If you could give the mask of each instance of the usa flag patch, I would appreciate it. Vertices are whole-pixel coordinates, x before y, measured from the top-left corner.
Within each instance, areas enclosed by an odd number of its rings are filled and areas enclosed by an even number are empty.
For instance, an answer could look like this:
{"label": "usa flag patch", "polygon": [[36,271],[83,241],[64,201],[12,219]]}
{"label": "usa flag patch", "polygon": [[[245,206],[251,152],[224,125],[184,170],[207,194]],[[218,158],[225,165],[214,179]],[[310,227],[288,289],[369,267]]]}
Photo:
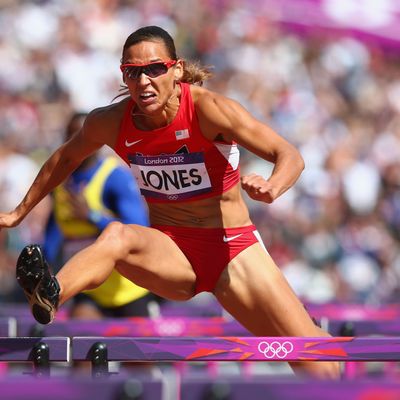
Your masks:
{"label": "usa flag patch", "polygon": [[190,136],[189,131],[188,129],[185,129],[181,130],[175,131],[176,140],[180,140],[189,138]]}

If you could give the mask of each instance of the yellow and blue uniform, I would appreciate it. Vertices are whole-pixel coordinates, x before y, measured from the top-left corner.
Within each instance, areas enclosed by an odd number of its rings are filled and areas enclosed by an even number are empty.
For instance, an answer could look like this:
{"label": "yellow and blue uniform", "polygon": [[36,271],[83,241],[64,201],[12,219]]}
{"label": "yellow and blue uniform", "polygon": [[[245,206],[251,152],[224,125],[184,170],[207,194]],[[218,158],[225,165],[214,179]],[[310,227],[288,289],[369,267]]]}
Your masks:
{"label": "yellow and blue uniform", "polygon": [[[61,261],[64,262],[80,250],[95,240],[102,230],[112,221],[120,221],[126,224],[137,224],[149,226],[147,212],[130,171],[119,163],[115,157],[107,157],[98,159],[93,166],[75,171],[66,183],[56,188],[53,192],[53,210],[47,225],[45,238],[44,249],[46,257],[51,264],[56,265],[57,256],[61,256]],[[137,286],[114,270],[108,279],[98,288],[83,292],[89,296],[100,306],[106,308],[114,308],[123,306],[141,298],[149,293],[146,289]],[[68,191],[81,191],[91,211],[87,220],[76,218],[73,214],[68,198],[68,192],[65,185],[68,185]]]}

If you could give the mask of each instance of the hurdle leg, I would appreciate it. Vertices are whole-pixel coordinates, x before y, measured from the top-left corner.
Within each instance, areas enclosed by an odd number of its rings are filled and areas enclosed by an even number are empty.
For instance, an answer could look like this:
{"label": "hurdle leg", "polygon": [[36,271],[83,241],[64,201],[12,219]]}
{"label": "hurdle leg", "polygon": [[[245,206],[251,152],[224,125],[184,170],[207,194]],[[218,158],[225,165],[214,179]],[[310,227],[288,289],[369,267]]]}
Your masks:
{"label": "hurdle leg", "polygon": [[50,376],[50,364],[54,361],[69,362],[70,339],[67,337],[46,337],[42,338],[28,337],[22,337],[4,338],[0,337],[0,362],[20,362],[33,364],[33,371],[27,373],[39,378]]}
{"label": "hurdle leg", "polygon": [[90,350],[90,358],[92,370],[92,377],[95,379],[103,378],[110,375],[109,369],[108,356],[108,352],[106,344],[99,342],[95,342],[92,346]]}
{"label": "hurdle leg", "polygon": [[37,377],[49,377],[50,375],[49,348],[47,344],[43,342],[38,342],[33,348],[30,356],[33,362],[33,374]]}

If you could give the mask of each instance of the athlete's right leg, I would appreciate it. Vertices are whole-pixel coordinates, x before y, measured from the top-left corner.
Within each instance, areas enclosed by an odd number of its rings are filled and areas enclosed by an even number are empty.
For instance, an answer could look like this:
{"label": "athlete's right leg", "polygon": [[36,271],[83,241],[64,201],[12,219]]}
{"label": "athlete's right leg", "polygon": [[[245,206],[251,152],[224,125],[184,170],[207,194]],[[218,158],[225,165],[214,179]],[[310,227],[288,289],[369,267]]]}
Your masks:
{"label": "athlete's right leg", "polygon": [[60,305],[82,290],[95,288],[104,282],[115,268],[124,276],[136,284],[164,298],[175,300],[186,300],[194,296],[196,277],[193,270],[187,258],[173,241],[166,235],[158,230],[137,225],[125,225],[114,221],[106,228],[95,242],[72,257],[56,275],[61,288],[60,299]]}
{"label": "athlete's right leg", "polygon": [[[137,225],[125,225],[118,222],[113,222],[104,230],[95,242],[72,257],[55,276],[60,288],[57,307],[75,295],[86,289],[94,288],[103,283],[115,267],[123,275],[138,285],[143,287],[162,297],[174,300],[185,300],[191,298],[194,294],[196,277],[188,260],[174,242],[165,234],[157,230]],[[36,293],[31,298],[36,299]]]}

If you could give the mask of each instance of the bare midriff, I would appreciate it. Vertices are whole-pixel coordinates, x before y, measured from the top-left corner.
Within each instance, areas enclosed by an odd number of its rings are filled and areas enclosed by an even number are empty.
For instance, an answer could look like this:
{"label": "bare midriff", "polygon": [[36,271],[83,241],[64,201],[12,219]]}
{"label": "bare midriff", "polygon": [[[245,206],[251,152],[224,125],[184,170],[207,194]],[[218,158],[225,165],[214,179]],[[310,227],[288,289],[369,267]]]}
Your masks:
{"label": "bare midriff", "polygon": [[240,192],[240,184],[238,184],[221,195],[196,201],[170,203],[148,203],[150,219],[152,225],[167,225],[193,227],[214,228],[231,228],[247,226],[252,223],[250,219],[248,211]]}

